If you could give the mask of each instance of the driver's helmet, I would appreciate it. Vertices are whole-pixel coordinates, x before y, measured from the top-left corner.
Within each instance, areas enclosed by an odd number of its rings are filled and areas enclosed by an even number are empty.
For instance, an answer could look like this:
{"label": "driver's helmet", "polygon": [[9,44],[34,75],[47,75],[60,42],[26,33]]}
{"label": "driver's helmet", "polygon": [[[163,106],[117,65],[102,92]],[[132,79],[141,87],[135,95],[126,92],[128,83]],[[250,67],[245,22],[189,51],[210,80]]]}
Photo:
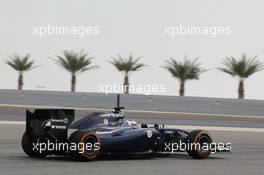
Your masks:
{"label": "driver's helmet", "polygon": [[124,125],[128,126],[137,127],[138,127],[138,125],[136,121],[132,120],[125,120]]}

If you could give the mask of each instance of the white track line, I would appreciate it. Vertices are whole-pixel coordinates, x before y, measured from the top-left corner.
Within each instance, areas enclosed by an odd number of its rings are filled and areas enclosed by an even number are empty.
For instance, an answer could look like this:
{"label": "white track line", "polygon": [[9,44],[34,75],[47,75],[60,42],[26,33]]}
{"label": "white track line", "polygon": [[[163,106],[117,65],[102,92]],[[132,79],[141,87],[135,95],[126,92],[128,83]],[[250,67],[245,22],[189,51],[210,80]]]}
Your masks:
{"label": "white track line", "polygon": [[25,121],[0,121],[0,125],[24,125],[25,123]]}
{"label": "white track line", "polygon": [[[141,113],[160,114],[166,114],[185,115],[198,115],[199,117],[206,116],[226,117],[241,118],[248,118],[259,119],[263,119],[264,121],[264,116],[255,116],[237,115],[233,115],[217,114],[199,113],[178,112],[159,111],[138,110],[122,110],[125,112]],[[26,105],[8,104],[0,104],[0,107],[7,107],[26,108],[39,108],[44,109],[42,108],[55,109],[71,109],[83,111],[83,110],[100,111],[111,111],[114,109],[100,108],[89,108],[71,107],[53,106],[46,106],[30,105]]]}
{"label": "white track line", "polygon": [[[264,128],[253,128],[235,127],[228,127],[210,126],[203,126],[185,125],[165,125],[165,128],[176,128],[186,130],[191,130],[200,129],[212,131],[222,131],[239,132],[259,132],[264,133]],[[0,125],[25,125],[25,121],[0,121]]]}
{"label": "white track line", "polygon": [[200,129],[212,131],[222,131],[239,132],[259,132],[264,133],[264,128],[253,128],[237,127],[229,127],[213,126],[201,126],[185,125],[165,125],[167,129],[168,128],[176,128],[186,130],[191,130]]}

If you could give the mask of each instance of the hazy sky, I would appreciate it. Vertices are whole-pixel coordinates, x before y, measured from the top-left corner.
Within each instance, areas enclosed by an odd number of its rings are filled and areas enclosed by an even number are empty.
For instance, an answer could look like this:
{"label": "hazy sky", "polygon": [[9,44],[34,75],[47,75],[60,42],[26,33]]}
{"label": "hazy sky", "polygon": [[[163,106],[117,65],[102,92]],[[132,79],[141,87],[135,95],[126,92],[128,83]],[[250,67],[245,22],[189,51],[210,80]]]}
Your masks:
{"label": "hazy sky", "polygon": [[[49,57],[59,54],[66,49],[77,51],[83,49],[88,52],[94,57],[94,63],[102,68],[81,74],[78,78],[77,91],[92,91],[97,92],[99,85],[123,81],[122,75],[108,62],[111,56],[119,54],[126,56],[131,52],[136,56],[143,56],[142,61],[149,66],[131,75],[131,84],[166,84],[166,95],[178,95],[178,83],[165,69],[161,68],[165,61],[171,57],[182,59],[186,53],[191,58],[199,57],[205,68],[210,70],[202,75],[200,81],[192,81],[187,83],[186,96],[199,96],[237,98],[237,80],[216,70],[215,69],[226,55],[238,57],[245,51],[249,56],[259,55],[260,60],[264,61],[264,46],[263,42],[264,36],[263,12],[264,1],[256,0],[220,0],[184,0],[129,0],[98,0],[94,1],[88,0],[76,0],[72,1],[60,0],[31,1],[11,0],[5,1],[1,0],[0,9],[1,26],[0,31],[0,83],[0,88],[7,89],[15,89],[17,85],[17,73],[4,64],[4,60],[13,53],[23,54],[30,53],[41,67],[25,74],[25,89],[39,89],[38,86],[45,86],[47,90],[69,90],[70,77],[68,73],[59,68]],[[176,26],[181,25],[194,26],[230,26],[233,34],[220,36],[213,38],[204,35],[168,37],[164,33],[164,27],[169,26]],[[44,26],[49,25],[64,26],[99,26],[99,35],[86,37],[51,35],[40,38],[32,33],[34,26]],[[254,75],[246,81],[246,98],[255,99],[264,99],[264,71]]]}

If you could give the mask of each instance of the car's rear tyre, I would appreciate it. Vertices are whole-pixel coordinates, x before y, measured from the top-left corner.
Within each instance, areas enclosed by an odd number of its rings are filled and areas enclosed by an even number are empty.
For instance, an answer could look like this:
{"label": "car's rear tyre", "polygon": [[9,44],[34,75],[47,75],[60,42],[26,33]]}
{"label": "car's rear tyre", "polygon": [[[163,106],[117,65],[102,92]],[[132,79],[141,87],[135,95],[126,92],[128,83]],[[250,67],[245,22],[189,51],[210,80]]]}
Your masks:
{"label": "car's rear tyre", "polygon": [[21,142],[23,151],[29,156],[31,157],[38,158],[42,158],[48,155],[46,154],[48,153],[44,152],[40,153],[39,150],[35,149],[33,144],[37,144],[35,140],[26,134],[26,132],[25,132],[22,137],[22,141]]}
{"label": "car's rear tyre", "polygon": [[[76,160],[85,161],[90,161],[95,160],[98,156],[100,152],[100,140],[98,136],[95,132],[87,131],[74,131],[76,132],[72,133],[69,139],[70,149],[69,148],[69,153],[72,158]],[[76,148],[78,149],[71,149],[73,148],[77,147]]]}
{"label": "car's rear tyre", "polygon": [[[187,153],[192,157],[196,159],[204,159],[209,157],[211,153],[211,151],[210,147],[212,142],[212,138],[211,137],[206,131],[202,130],[193,130],[188,136],[189,149],[187,149]],[[198,143],[201,146],[197,146]],[[207,147],[206,145],[207,143]]]}

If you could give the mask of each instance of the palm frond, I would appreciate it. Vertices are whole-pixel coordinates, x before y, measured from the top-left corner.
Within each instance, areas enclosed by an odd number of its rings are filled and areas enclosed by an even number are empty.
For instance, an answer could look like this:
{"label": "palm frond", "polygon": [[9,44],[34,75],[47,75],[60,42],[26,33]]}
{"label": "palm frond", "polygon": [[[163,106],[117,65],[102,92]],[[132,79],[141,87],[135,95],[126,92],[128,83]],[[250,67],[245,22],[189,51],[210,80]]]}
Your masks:
{"label": "palm frond", "polygon": [[172,75],[174,77],[180,80],[180,81],[193,80],[195,79],[198,80],[201,74],[205,72],[206,70],[201,67],[201,63],[198,62],[199,58],[196,58],[192,60],[188,59],[186,55],[183,61],[180,61],[173,58],[170,59],[164,62],[167,63],[162,67],[168,70]]}
{"label": "palm frond", "polygon": [[72,51],[65,50],[64,52],[63,50],[63,54],[62,56],[58,55],[55,56],[54,61],[60,66],[67,71],[74,75],[79,74],[84,72],[98,67],[99,66],[91,66],[93,57],[88,57],[89,54],[87,53],[83,53],[82,49],[79,53],[76,53]]}
{"label": "palm frond", "polygon": [[257,61],[257,56],[255,56],[251,58],[249,57],[244,53],[239,59],[237,59],[234,57],[226,57],[223,61],[222,63],[223,67],[216,68],[219,70],[232,76],[234,76],[244,79],[249,77],[255,73],[264,69],[264,64],[258,60]]}
{"label": "palm frond", "polygon": [[35,62],[34,60],[30,60],[30,54],[26,54],[25,56],[21,56],[17,54],[13,54],[12,56],[9,56],[9,60],[6,60],[6,64],[8,65],[17,71],[21,72],[25,72],[33,69],[37,67],[36,65],[35,67]]}
{"label": "palm frond", "polygon": [[127,73],[135,71],[137,71],[141,70],[142,67],[146,66],[145,64],[141,63],[139,63],[139,62],[142,57],[134,58],[132,54],[131,54],[127,57],[129,58],[125,58],[120,55],[117,55],[117,57],[110,57],[113,59],[109,62],[116,67],[118,71],[124,72]]}

